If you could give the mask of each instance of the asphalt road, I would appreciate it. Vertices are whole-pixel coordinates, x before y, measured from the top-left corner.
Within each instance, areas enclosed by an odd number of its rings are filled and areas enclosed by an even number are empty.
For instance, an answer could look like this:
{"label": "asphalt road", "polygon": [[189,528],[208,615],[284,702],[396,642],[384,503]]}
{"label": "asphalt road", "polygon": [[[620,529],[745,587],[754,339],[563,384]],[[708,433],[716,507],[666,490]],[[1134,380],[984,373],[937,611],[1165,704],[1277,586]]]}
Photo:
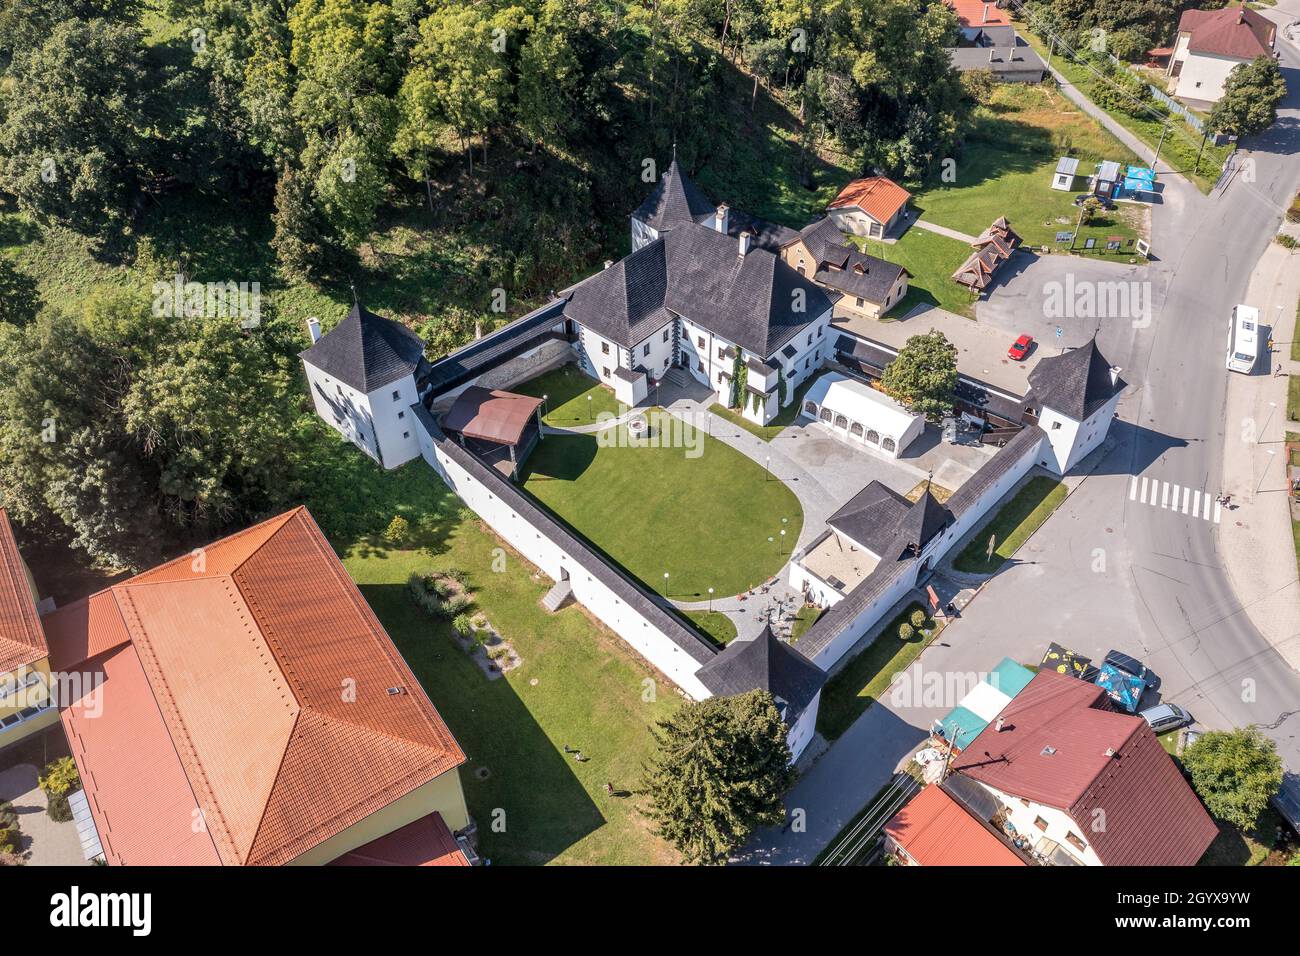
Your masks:
{"label": "asphalt road", "polygon": [[[1300,50],[1278,38],[1289,93],[1271,130],[1243,144],[1243,170],[1225,187],[1206,198],[1181,179],[1166,176],[1163,203],[1153,214],[1152,324],[1126,333],[1124,320],[1105,320],[1098,340],[1109,359],[1122,367],[1130,385],[1112,433],[1112,447],[1097,469],[1034,538],[1032,551],[994,580],[945,636],[974,650],[1014,618],[1035,652],[1052,639],[1092,655],[1116,646],[1142,657],[1161,679],[1161,696],[1185,705],[1203,725],[1220,728],[1258,723],[1275,739],[1289,769],[1300,772],[1300,679],[1247,620],[1222,568],[1214,519],[1130,500],[1134,476],[1217,495],[1223,454],[1237,453],[1239,423],[1224,423],[1227,374],[1222,363],[1231,306],[1244,300],[1251,272],[1279,225],[1285,207],[1300,185]],[[1284,0],[1269,14],[1283,24],[1300,17],[1300,0]],[[988,669],[997,660],[964,663]]]}

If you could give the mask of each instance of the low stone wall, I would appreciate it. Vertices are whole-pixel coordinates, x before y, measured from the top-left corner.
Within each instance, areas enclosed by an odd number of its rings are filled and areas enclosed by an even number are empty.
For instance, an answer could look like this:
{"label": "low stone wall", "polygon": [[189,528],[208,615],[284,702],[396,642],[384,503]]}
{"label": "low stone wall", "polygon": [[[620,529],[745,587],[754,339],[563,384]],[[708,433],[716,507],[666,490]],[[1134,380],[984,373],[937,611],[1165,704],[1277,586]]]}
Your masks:
{"label": "low stone wall", "polygon": [[550,340],[543,343],[536,351],[512,359],[492,369],[480,376],[475,384],[487,389],[508,389],[512,386],[569,363],[577,361],[577,354],[568,341]]}

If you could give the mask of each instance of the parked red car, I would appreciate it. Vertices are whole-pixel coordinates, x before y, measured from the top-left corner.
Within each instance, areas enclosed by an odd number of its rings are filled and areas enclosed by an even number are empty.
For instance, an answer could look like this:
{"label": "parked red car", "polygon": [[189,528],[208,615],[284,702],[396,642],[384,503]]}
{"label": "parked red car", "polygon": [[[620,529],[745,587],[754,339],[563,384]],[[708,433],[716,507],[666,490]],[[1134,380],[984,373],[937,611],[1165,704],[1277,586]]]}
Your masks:
{"label": "parked red car", "polygon": [[1008,357],[1013,360],[1020,361],[1024,359],[1032,348],[1034,340],[1029,334],[1021,334],[1008,350]]}

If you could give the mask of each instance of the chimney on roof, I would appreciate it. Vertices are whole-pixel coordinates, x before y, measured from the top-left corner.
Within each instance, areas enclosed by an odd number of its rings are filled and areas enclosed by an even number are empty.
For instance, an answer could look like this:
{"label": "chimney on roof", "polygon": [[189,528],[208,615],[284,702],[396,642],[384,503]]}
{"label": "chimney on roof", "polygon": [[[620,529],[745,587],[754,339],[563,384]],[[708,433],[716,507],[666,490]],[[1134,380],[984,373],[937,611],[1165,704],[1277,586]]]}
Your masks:
{"label": "chimney on roof", "polygon": [[989,19],[989,12],[990,4],[986,3],[983,6],[983,23],[988,23]]}
{"label": "chimney on roof", "polygon": [[721,203],[715,211],[714,224],[716,231],[724,235],[728,233],[729,206],[725,203]]}
{"label": "chimney on roof", "polygon": [[996,62],[996,47],[992,45],[989,49],[988,59],[990,63]]}
{"label": "chimney on roof", "polygon": [[750,248],[752,240],[752,232],[747,229],[739,233],[738,242],[738,255],[742,258],[746,256]]}
{"label": "chimney on roof", "polygon": [[1109,369],[1112,386],[1114,386],[1118,383],[1119,375],[1122,370],[1119,366],[1111,366]]}
{"label": "chimney on roof", "polygon": [[481,338],[483,334],[482,329],[482,323],[481,319],[476,319],[474,325],[474,339],[477,340]]}
{"label": "chimney on roof", "polygon": [[320,323],[317,317],[313,316],[308,318],[307,324],[312,344],[317,342],[321,337],[321,330]]}
{"label": "chimney on roof", "polygon": [[1004,718],[1000,716],[996,719],[995,726],[995,732],[1001,732],[1004,727]]}
{"label": "chimney on roof", "polygon": [[1104,753],[1104,757],[1110,758],[1115,756],[1115,750],[1109,746]]}
{"label": "chimney on roof", "polygon": [[603,268],[607,269],[613,265],[613,260],[604,260]]}

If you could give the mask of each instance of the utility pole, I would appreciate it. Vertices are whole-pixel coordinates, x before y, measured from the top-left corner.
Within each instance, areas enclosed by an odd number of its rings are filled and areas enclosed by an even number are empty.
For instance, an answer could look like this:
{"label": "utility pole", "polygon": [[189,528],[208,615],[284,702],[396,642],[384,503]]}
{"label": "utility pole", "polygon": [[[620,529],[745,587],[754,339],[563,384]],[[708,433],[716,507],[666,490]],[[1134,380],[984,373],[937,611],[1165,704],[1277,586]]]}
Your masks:
{"label": "utility pole", "polygon": [[1168,131],[1168,121],[1162,127],[1162,133],[1158,143],[1153,162],[1152,169],[1154,171],[1156,167],[1162,147],[1164,141]]}
{"label": "utility pole", "polygon": [[948,741],[948,748],[945,757],[942,771],[937,783],[941,784],[948,774],[948,771],[955,742],[962,732],[962,728],[958,725],[954,724],[952,729],[953,731],[952,735]]}
{"label": "utility pole", "polygon": [[1049,54],[1046,65],[1050,71],[1052,57],[1054,52],[1055,38],[1054,34],[1051,38],[1049,49]]}
{"label": "utility pole", "polygon": [[1208,137],[1208,128],[1203,131],[1203,136],[1202,141],[1194,167],[1194,175],[1199,173],[1199,166]]}

